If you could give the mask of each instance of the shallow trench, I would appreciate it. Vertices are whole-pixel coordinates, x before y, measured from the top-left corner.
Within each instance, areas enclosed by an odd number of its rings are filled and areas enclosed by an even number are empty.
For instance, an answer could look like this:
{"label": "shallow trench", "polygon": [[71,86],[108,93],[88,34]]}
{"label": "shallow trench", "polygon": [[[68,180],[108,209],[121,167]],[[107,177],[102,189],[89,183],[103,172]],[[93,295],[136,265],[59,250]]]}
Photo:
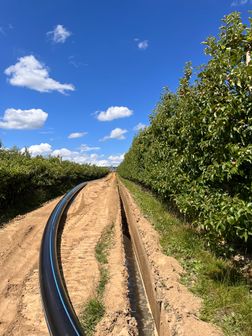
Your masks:
{"label": "shallow trench", "polygon": [[[147,295],[145,289],[140,270],[134,250],[126,215],[123,203],[120,196],[120,204],[122,224],[123,239],[123,243],[125,255],[126,265],[128,276],[128,297],[129,299],[131,316],[136,319],[137,323],[138,332],[139,336],[152,336],[157,335],[154,319],[151,311]],[[61,250],[62,246],[62,235],[64,228],[68,212],[71,205],[73,201],[76,197],[74,197],[65,210],[60,222],[58,234],[58,242],[57,247],[59,266],[60,271],[65,288],[69,298],[70,304],[72,304],[71,297],[68,292],[68,288],[67,287],[63,270]]]}
{"label": "shallow trench", "polygon": [[120,201],[122,221],[123,241],[125,253],[126,265],[127,270],[128,274],[128,295],[130,303],[131,315],[136,319],[137,323],[138,331],[140,336],[151,336],[156,335],[155,329],[155,325],[146,293],[140,271],[136,257],[133,248],[130,234],[126,216],[125,211],[121,197],[120,196]]}

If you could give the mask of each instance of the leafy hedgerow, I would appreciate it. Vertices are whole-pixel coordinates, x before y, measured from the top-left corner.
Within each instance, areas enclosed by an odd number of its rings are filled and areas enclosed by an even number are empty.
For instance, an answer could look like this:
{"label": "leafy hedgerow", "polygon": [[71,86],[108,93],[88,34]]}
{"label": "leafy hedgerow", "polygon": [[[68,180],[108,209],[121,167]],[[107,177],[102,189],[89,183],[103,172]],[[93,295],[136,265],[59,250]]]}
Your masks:
{"label": "leafy hedgerow", "polygon": [[75,185],[81,182],[102,177],[108,173],[109,169],[86,164],[82,165],[67,161],[63,161],[59,158],[55,158],[51,157],[47,158],[40,156],[32,158],[27,152],[22,154],[17,149],[7,150],[0,147],[0,219],[5,218],[5,214],[10,209],[17,209],[12,213],[15,215],[22,209],[30,206],[36,205],[58,195],[62,194]]}
{"label": "leafy hedgerow", "polygon": [[[252,62],[249,58],[252,47],[252,28],[242,23],[239,12],[235,12],[223,18],[224,23],[217,38],[211,37],[204,42],[206,46],[205,52],[209,57],[209,62],[194,73],[190,63],[186,64],[184,76],[176,93],[172,93],[167,90],[163,95],[159,104],[150,118],[151,122],[150,126],[138,134],[118,171],[124,177],[139,182],[148,187],[165,199],[170,199],[182,213],[186,215],[198,228],[202,229],[214,240],[225,242],[248,242],[252,235]],[[192,73],[196,79],[192,81]]]}

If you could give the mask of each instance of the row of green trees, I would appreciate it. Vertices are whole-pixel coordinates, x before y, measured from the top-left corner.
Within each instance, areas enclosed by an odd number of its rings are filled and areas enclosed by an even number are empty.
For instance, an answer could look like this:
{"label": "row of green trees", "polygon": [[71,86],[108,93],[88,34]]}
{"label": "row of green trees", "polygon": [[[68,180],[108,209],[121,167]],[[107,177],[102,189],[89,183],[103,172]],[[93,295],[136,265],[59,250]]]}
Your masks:
{"label": "row of green trees", "polygon": [[17,149],[7,150],[0,147],[0,218],[4,216],[5,212],[10,209],[15,210],[29,208],[29,206],[37,205],[56,196],[64,193],[72,187],[81,182],[103,177],[108,173],[109,169],[86,164],[82,165],[67,161],[63,161],[59,158],[54,157],[46,158],[40,156],[32,158],[28,152],[22,154]]}
{"label": "row of green trees", "polygon": [[138,134],[118,170],[121,176],[138,182],[150,188],[163,198],[171,200],[181,212],[197,226],[213,239],[223,242],[248,241],[252,235],[252,62],[249,57],[252,46],[252,28],[242,23],[239,13],[235,12],[225,17],[218,38],[213,37],[207,38],[205,52],[209,57],[208,63],[198,69],[193,70],[190,63],[186,65],[184,76],[176,93],[165,91],[156,109],[150,118],[151,122],[150,126]]}

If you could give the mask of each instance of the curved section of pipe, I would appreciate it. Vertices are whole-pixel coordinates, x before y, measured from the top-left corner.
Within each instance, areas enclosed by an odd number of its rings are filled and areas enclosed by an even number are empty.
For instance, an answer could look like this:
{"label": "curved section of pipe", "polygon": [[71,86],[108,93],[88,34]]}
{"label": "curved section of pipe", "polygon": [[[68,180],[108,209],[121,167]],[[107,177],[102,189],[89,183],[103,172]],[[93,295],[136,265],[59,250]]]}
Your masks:
{"label": "curved section of pipe", "polygon": [[85,182],[78,185],[66,194],[55,207],[49,218],[43,235],[40,252],[39,273],[40,289],[45,316],[50,335],[57,336],[80,336],[84,335],[78,319],[71,303],[66,289],[60,271],[57,253],[57,241],[59,224],[65,209],[74,197],[88,182]]}

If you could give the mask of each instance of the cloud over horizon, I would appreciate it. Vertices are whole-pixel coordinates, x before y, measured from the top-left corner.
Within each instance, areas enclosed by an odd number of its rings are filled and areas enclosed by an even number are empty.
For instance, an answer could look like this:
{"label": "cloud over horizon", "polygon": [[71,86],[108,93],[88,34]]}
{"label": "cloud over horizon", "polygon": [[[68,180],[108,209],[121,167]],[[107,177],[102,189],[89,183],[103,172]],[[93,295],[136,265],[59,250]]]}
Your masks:
{"label": "cloud over horizon", "polygon": [[37,145],[32,145],[28,147],[24,147],[19,151],[23,154],[26,150],[34,157],[39,155],[46,156],[60,157],[62,160],[66,160],[81,164],[93,164],[99,166],[115,166],[119,165],[122,161],[124,157],[124,152],[123,154],[113,155],[106,157],[103,154],[99,155],[95,153],[88,154],[81,151],[75,151],[65,148],[53,149],[49,143],[41,143]]}
{"label": "cloud over horizon", "polygon": [[41,92],[46,92],[57,91],[65,95],[65,91],[74,91],[75,89],[72,84],[63,84],[49,77],[48,68],[38,61],[33,55],[30,55],[19,58],[17,63],[5,69],[4,73],[8,76],[11,76],[8,79],[9,83],[14,86],[24,87]]}
{"label": "cloud over horizon", "polygon": [[117,166],[123,161],[125,153],[118,155],[110,155],[108,158],[112,164],[112,166]]}
{"label": "cloud over horizon", "polygon": [[41,143],[38,145],[32,145],[29,147],[24,147],[19,151],[24,154],[25,150],[29,150],[28,151],[31,155],[32,156],[45,155],[49,155],[52,151],[52,146],[50,144],[46,143]]}

